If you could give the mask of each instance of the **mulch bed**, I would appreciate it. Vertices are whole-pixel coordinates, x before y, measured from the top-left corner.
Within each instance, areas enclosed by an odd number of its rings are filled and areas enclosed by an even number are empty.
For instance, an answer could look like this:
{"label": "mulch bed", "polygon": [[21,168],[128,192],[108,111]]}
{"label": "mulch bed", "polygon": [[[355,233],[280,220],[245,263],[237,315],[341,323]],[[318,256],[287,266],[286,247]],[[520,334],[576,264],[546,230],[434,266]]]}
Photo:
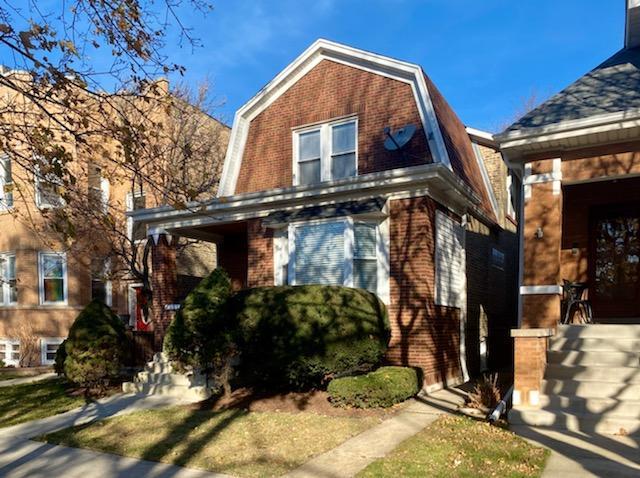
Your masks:
{"label": "mulch bed", "polygon": [[328,394],[324,391],[294,392],[278,393],[259,391],[249,388],[240,388],[233,391],[229,397],[218,396],[192,405],[193,409],[218,411],[232,409],[242,409],[255,412],[285,412],[290,413],[309,412],[327,416],[348,417],[356,417],[371,416],[383,418],[392,415],[403,408],[403,403],[387,409],[363,409],[339,408],[332,406],[328,399]]}

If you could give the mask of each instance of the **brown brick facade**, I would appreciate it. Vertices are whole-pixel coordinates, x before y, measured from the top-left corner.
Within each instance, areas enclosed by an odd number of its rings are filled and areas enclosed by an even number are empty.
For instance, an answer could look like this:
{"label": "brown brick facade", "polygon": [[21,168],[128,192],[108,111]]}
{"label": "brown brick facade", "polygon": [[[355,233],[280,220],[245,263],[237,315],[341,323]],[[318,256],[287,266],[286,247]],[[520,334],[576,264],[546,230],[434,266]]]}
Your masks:
{"label": "brown brick facade", "polygon": [[549,338],[552,334],[552,330],[544,329],[531,329],[527,330],[514,330],[514,387],[513,404],[517,406],[522,405],[530,405],[537,406],[546,367],[546,356]]}
{"label": "brown brick facade", "polygon": [[[362,174],[432,162],[411,86],[405,83],[334,62],[325,59],[321,62],[255,118],[251,122],[242,164],[237,182],[236,194],[292,186],[292,129],[349,115],[358,115],[358,173]],[[416,125],[418,130],[406,150],[405,158],[398,154],[384,150],[384,127],[398,128],[410,123]]]}
{"label": "brown brick facade", "polygon": [[165,333],[174,315],[173,311],[165,310],[165,306],[176,302],[178,295],[177,271],[176,262],[176,249],[174,244],[169,243],[166,235],[161,235],[158,240],[158,243],[152,246],[152,265],[153,269],[152,282],[153,294],[151,306],[151,312],[153,320],[154,346],[156,351],[162,350],[162,346]]}
{"label": "brown brick facade", "polygon": [[434,305],[435,267],[434,263],[435,245],[435,221],[436,203],[428,197],[390,201],[390,281],[391,303],[389,308],[392,336],[387,358],[393,364],[417,366],[423,369],[425,385],[449,382],[460,378],[461,371],[459,358],[460,340],[460,318],[458,309],[439,307]]}

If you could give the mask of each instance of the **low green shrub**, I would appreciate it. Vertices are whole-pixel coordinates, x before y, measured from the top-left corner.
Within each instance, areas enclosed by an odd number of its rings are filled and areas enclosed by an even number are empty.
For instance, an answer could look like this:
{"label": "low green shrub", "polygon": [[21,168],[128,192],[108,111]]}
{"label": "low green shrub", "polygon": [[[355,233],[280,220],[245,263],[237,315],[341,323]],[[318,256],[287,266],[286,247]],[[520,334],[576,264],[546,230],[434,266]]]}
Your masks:
{"label": "low green shrub", "polygon": [[127,355],[130,351],[124,324],[112,310],[102,302],[98,300],[94,300],[87,305],[78,316],[71,327],[64,348],[67,356],[64,360],[64,373],[68,380],[75,384],[90,390],[101,390],[111,381],[119,376],[121,368],[127,359]]}
{"label": "low green shrub", "polygon": [[182,368],[191,367],[206,370],[210,370],[216,367],[218,360],[231,346],[234,327],[226,313],[226,303],[232,292],[230,280],[224,269],[217,268],[207,277],[202,280],[197,287],[188,294],[181,307],[168,328],[163,345],[164,350],[172,361]]}
{"label": "low green shrub", "polygon": [[240,376],[271,388],[306,389],[323,386],[331,379],[337,376],[373,370],[380,362],[386,351],[390,336],[390,326],[385,306],[375,295],[364,290],[335,286],[307,285],[256,288],[242,291],[230,298],[226,314],[232,319],[236,331],[231,334],[240,352]]}
{"label": "low green shrub", "polygon": [[382,367],[375,371],[364,375],[336,378],[330,382],[327,389],[331,403],[336,406],[343,407],[368,408],[388,407],[406,400],[418,393],[420,387],[419,374],[415,369],[406,367]]}
{"label": "low green shrub", "polygon": [[64,375],[64,364],[67,357],[66,346],[66,340],[64,340],[59,346],[56,352],[54,364],[54,370],[56,374],[60,375]]}

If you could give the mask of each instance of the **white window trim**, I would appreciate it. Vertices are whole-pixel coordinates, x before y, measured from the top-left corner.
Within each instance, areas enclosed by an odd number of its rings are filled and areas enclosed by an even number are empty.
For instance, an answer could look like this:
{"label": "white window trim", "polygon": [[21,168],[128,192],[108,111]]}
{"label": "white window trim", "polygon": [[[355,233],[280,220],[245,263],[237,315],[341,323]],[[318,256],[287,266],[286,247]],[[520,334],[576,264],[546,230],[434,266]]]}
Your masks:
{"label": "white window trim", "polygon": [[[0,277],[0,307],[11,307],[17,305],[17,301],[9,301],[8,298],[10,295],[10,288],[9,284],[4,282],[4,278]],[[15,261],[16,256],[15,252],[4,252],[0,254],[0,261],[6,260],[8,257],[13,257]],[[17,278],[17,263],[16,261],[16,280]]]}
{"label": "white window trim", "polygon": [[357,116],[349,116],[323,123],[306,126],[294,130],[292,135],[293,159],[292,169],[293,173],[293,185],[298,187],[300,174],[299,169],[299,135],[315,131],[320,131],[320,165],[321,183],[334,180],[331,175],[332,156],[332,127],[353,122],[355,125],[355,176],[359,174],[358,162],[359,154],[358,142],[359,134],[359,122]]}
{"label": "white window trim", "polygon": [[136,297],[135,288],[144,286],[142,283],[129,283],[127,290],[127,296],[129,316],[129,326],[134,327],[136,326],[136,319],[135,314],[136,310]]}
{"label": "white window trim", "polygon": [[11,158],[4,156],[6,157],[0,157],[0,212],[5,211],[9,211],[13,209],[14,205],[14,200],[11,205],[7,205],[5,201],[6,200],[5,187],[8,184],[13,184],[13,180],[9,183],[5,182],[4,173],[4,169],[6,165],[11,163]]}
{"label": "white window trim", "polygon": [[513,179],[512,173],[513,172],[509,171],[506,177],[507,204],[507,216],[515,219],[516,213],[513,203],[513,193],[512,195]]}
{"label": "white window trim", "polygon": [[[113,284],[112,280],[108,279],[94,279],[94,272],[92,269],[91,274],[91,291],[93,288],[93,282],[98,281],[103,282],[105,286],[105,304],[111,308],[113,304]],[[108,277],[111,272],[111,258],[109,257],[104,260],[103,271],[104,277]]]}
{"label": "white window trim", "polygon": [[[34,177],[35,195],[35,199],[36,205],[39,209],[43,210],[50,209],[55,209],[63,207],[67,204],[66,203],[61,194],[58,194],[59,202],[56,204],[47,203],[43,202],[40,186],[42,182],[54,183],[56,181],[46,181],[46,178],[41,178],[38,165],[36,164],[35,172]],[[59,186],[62,184],[58,184]]]}
{"label": "white window trim", "polygon": [[[126,196],[126,212],[132,212],[134,207],[134,197],[144,197],[145,195],[144,191],[138,191],[134,192],[128,192]],[[147,239],[141,239],[133,240],[133,217],[127,217],[127,236],[130,240],[136,244],[140,244],[145,243]]]}
{"label": "white window trim", "polygon": [[[0,343],[5,344],[5,356],[13,356],[13,347],[16,345],[20,346],[20,341],[16,339],[11,339],[1,338]],[[8,359],[5,358],[4,361],[5,365],[10,366],[14,366],[18,367],[20,360]],[[19,354],[23,353],[19,349]]]}
{"label": "white window trim", "polygon": [[47,357],[47,345],[60,345],[65,339],[61,337],[44,337],[40,339],[41,347],[41,365],[51,365],[55,363],[55,359],[53,360],[47,360],[46,355]]}
{"label": "white window trim", "polygon": [[[388,218],[381,222],[362,219],[347,216],[336,218],[327,218],[305,221],[298,221],[288,224],[288,253],[287,257],[288,271],[288,281],[290,285],[298,285],[295,276],[295,259],[296,255],[295,242],[297,227],[329,223],[343,222],[345,226],[344,247],[344,265],[343,286],[354,287],[353,267],[354,237],[354,222],[365,222],[376,226],[377,289],[375,294],[386,304],[390,304],[390,288],[389,284],[390,276],[389,251],[389,233]],[[285,263],[279,262],[280,267]]]}
{"label": "white window trim", "polygon": [[[436,247],[435,254],[435,297],[435,305],[462,309],[466,307],[466,250],[465,246],[466,238],[466,230],[460,223],[441,211],[436,211],[435,222],[435,243]],[[447,298],[441,296],[441,288],[439,287],[438,266],[440,259],[441,250],[438,246],[438,227],[439,219],[452,222],[454,228],[461,228],[462,232],[462,248],[459,252],[462,254],[461,261],[461,271],[462,277],[460,278],[461,282],[459,285],[460,290],[457,299],[457,303],[450,303]]]}
{"label": "white window trim", "polygon": [[[39,296],[40,305],[51,306],[64,306],[68,305],[68,278],[67,257],[66,253],[51,251],[42,251],[38,252],[38,256]],[[63,258],[63,293],[64,301],[45,301],[44,292],[44,272],[42,266],[42,261],[43,257],[49,255],[54,255]]]}

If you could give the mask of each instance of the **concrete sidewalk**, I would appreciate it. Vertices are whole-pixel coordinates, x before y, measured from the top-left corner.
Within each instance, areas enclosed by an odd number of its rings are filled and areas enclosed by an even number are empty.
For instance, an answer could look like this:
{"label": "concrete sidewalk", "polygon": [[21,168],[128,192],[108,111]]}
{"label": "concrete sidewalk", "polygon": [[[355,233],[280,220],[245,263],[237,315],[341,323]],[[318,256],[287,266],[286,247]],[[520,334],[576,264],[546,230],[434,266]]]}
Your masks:
{"label": "concrete sidewalk", "polygon": [[222,478],[227,475],[212,473],[169,465],[85,450],[45,444],[29,440],[31,438],[58,430],[88,423],[92,421],[145,409],[161,408],[185,403],[178,399],[165,396],[144,396],[119,394],[99,400],[77,409],[58,415],[1,429],[0,448],[0,476],[13,478],[24,477],[43,477],[61,476],[72,478],[88,478],[92,477],[111,478],[149,477],[208,478]]}
{"label": "concrete sidewalk", "polygon": [[402,442],[419,432],[443,414],[455,412],[464,402],[465,394],[456,389],[448,389],[428,394],[420,394],[402,411],[395,416],[356,436],[335,448],[314,458],[285,476],[289,478],[345,478],[354,476],[372,462],[387,455]]}
{"label": "concrete sidewalk", "polygon": [[21,377],[5,380],[0,380],[0,387],[5,387],[17,385],[26,384],[37,382],[44,380],[56,378],[58,375],[52,372],[48,372],[37,375]]}
{"label": "concrete sidewalk", "polygon": [[517,425],[510,429],[532,443],[550,449],[551,455],[543,473],[543,478],[577,478],[609,476],[619,478],[636,477],[640,476],[640,449],[639,444],[640,436],[627,436],[592,434]]}

